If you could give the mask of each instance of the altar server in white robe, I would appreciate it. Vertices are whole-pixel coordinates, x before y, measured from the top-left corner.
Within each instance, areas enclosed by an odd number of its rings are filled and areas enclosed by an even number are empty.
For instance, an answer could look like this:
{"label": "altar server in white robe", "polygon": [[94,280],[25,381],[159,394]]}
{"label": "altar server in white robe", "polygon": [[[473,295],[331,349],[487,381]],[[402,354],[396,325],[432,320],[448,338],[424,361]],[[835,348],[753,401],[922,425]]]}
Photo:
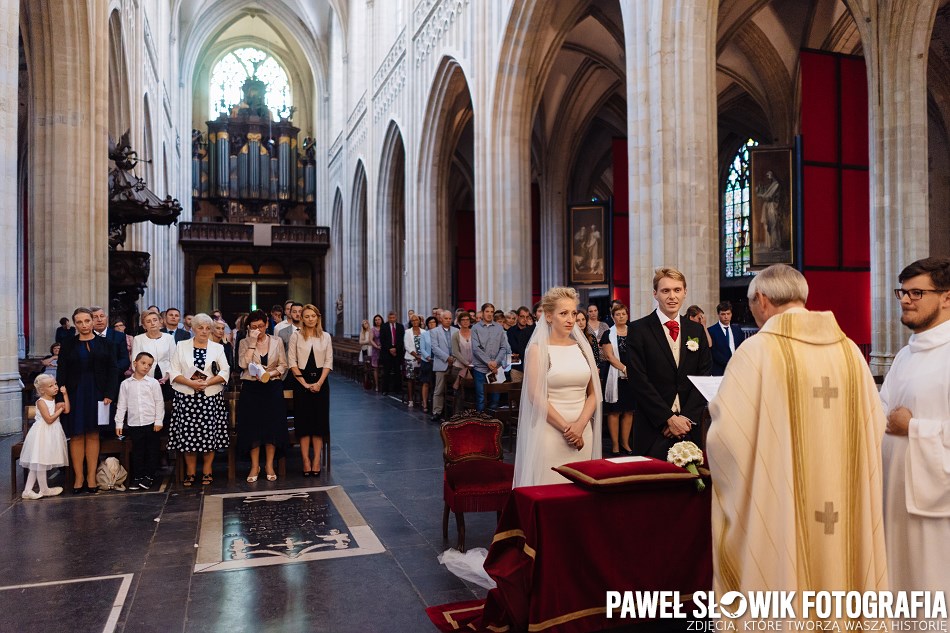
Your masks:
{"label": "altar server in white robe", "polygon": [[887,433],[883,442],[885,529],[891,590],[942,590],[950,599],[950,258],[927,258],[910,264],[898,277],[902,287],[894,293],[900,297],[903,324],[913,331],[908,344],[897,355],[882,387],[881,397],[887,416]]}
{"label": "altar server in white robe", "polygon": [[720,389],[709,405],[712,421],[706,442],[712,479],[713,587],[719,596],[728,591],[795,590],[798,599],[804,590],[840,590],[871,591],[887,589],[886,556],[882,520],[881,439],[886,421],[873,378],[857,346],[844,335],[831,312],[809,312],[805,307],[809,287],[800,272],[783,265],[770,266],[753,278],[748,291],[750,308],[761,330],[738,347],[728,366]]}

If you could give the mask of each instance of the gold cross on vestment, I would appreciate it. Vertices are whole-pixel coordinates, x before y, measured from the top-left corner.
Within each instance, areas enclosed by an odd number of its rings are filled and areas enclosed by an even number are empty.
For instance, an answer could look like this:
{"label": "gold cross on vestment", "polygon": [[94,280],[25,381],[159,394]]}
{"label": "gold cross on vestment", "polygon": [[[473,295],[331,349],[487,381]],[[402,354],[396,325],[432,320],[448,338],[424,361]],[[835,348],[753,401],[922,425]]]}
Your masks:
{"label": "gold cross on vestment", "polygon": [[825,508],[824,512],[815,511],[815,520],[824,524],[824,534],[829,535],[834,534],[835,524],[839,519],[839,513],[835,511],[833,502],[825,502],[824,508]]}
{"label": "gold cross on vestment", "polygon": [[821,380],[822,384],[821,387],[813,387],[813,397],[823,399],[823,408],[830,409],[830,399],[838,397],[838,387],[830,387],[830,378],[824,375]]}

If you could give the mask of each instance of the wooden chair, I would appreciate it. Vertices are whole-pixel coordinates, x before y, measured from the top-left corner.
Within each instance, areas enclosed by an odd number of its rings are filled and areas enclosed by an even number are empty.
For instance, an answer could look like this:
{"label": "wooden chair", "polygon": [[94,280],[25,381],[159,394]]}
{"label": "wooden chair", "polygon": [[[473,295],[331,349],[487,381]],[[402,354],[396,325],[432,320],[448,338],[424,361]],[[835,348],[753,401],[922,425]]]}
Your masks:
{"label": "wooden chair", "polygon": [[518,415],[521,397],[522,383],[505,382],[500,384],[496,383],[485,385],[486,400],[490,394],[500,394],[499,406],[491,411],[497,419],[503,423],[504,427],[503,440],[506,435],[509,441],[509,451],[513,450],[512,444],[517,431]]}
{"label": "wooden chair", "polygon": [[499,517],[512,489],[514,466],[502,461],[501,437],[503,430],[503,423],[487,415],[469,410],[453,416],[450,420],[441,424],[441,435],[444,447],[443,456],[445,466],[443,490],[444,506],[442,524],[444,540],[448,540],[449,511],[455,513],[458,535],[458,551],[465,552],[465,534],[464,513],[494,511]]}
{"label": "wooden chair", "polygon": [[447,392],[445,398],[445,406],[451,410],[453,414],[459,413],[469,408],[474,408],[474,382],[471,377],[467,377],[461,380],[459,389],[452,393],[450,390],[451,385],[446,385]]}

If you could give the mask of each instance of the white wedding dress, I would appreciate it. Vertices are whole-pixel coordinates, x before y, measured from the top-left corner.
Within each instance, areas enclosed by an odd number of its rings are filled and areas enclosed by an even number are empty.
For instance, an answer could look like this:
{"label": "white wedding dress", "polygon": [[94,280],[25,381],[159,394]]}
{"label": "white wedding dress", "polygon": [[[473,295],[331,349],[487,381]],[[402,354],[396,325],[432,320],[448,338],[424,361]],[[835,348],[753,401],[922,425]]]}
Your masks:
{"label": "white wedding dress", "polygon": [[[550,367],[547,374],[547,394],[549,402],[567,423],[573,423],[581,413],[586,399],[587,388],[591,378],[591,370],[580,349],[575,343],[567,346],[549,346]],[[540,426],[537,440],[541,443],[538,479],[540,485],[568,483],[568,480],[550,468],[568,463],[592,459],[593,438],[592,425],[588,424],[583,433],[584,447],[580,450],[575,449],[566,442],[562,433],[549,423],[545,423]]]}

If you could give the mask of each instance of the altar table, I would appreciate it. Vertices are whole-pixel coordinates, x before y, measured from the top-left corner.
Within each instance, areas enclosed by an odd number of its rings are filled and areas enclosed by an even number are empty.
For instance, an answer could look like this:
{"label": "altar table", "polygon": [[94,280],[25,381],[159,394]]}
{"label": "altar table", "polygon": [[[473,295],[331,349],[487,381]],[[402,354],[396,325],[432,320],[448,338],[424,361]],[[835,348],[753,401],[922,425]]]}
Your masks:
{"label": "altar table", "polygon": [[489,592],[480,625],[480,630],[541,631],[548,633],[577,633],[630,625],[632,620],[606,619],[606,591],[679,591],[683,599],[699,590],[710,591],[712,584],[710,501],[713,491],[707,480],[707,490],[698,493],[693,481],[650,485],[626,491],[594,492],[573,484],[515,488],[501,517],[484,567],[499,586]]}

